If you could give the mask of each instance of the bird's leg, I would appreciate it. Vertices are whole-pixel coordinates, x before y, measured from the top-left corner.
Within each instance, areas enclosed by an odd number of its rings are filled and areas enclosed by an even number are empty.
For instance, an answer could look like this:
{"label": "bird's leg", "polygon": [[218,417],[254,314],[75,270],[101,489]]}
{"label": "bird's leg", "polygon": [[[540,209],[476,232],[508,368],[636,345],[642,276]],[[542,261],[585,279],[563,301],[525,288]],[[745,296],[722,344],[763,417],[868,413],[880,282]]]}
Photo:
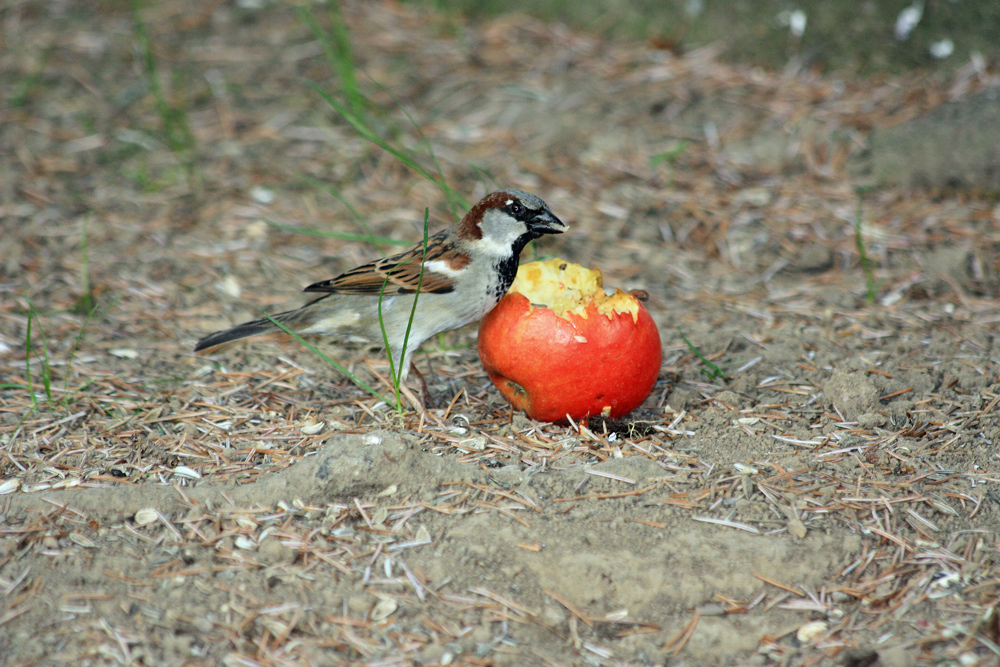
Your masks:
{"label": "bird's leg", "polygon": [[411,390],[404,384],[400,384],[399,388],[399,392],[407,399],[417,412],[422,413],[426,413],[426,408],[423,401],[417,398]]}
{"label": "bird's leg", "polygon": [[[395,378],[390,375],[388,379],[376,370],[372,365],[370,359],[366,359],[365,362],[369,369],[380,381],[388,386],[393,392],[398,402],[403,397],[409,402],[416,411],[423,414],[427,412],[423,400],[418,399],[410,389],[406,385],[405,381],[394,382]],[[418,376],[426,391],[426,384],[418,371]]]}
{"label": "bird's leg", "polygon": [[416,366],[415,362],[411,362],[410,368],[410,372],[414,374],[420,382],[422,397],[422,404],[424,408],[432,407],[430,398],[429,389],[425,379]]}

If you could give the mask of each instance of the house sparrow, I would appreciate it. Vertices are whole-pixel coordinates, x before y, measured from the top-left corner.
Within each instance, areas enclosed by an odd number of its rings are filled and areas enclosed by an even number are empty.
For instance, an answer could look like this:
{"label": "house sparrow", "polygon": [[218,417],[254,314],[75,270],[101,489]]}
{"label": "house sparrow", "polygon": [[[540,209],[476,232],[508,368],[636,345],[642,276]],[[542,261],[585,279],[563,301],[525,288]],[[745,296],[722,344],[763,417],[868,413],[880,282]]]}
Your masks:
{"label": "house sparrow", "polygon": [[[520,254],[527,243],[545,234],[561,233],[566,227],[539,197],[514,188],[486,194],[457,224],[428,237],[425,254],[423,242],[402,253],[359,266],[332,279],[310,285],[303,291],[326,293],[298,309],[272,316],[286,327],[300,335],[320,334],[343,340],[361,339],[373,343],[384,342],[379,313],[379,301],[389,349],[405,381],[414,351],[431,336],[479,320],[496,305],[512,283],[517,272]],[[247,337],[282,331],[272,321],[262,318],[205,336],[196,343],[195,352]],[[404,352],[403,345],[414,299],[418,301]]]}

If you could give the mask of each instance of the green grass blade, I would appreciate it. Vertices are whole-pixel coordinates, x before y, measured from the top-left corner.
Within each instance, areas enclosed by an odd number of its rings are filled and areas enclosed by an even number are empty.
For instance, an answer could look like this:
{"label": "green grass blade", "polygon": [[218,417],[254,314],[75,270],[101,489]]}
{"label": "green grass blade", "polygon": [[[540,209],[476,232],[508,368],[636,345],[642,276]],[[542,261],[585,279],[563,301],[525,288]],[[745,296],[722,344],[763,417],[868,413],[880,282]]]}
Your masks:
{"label": "green grass blade", "polygon": [[860,204],[856,213],[855,226],[855,242],[859,253],[860,261],[865,278],[866,284],[866,300],[869,305],[874,304],[878,289],[871,260],[869,259],[866,246],[863,235]]}
{"label": "green grass blade", "polygon": [[[347,101],[346,106],[312,81],[306,82],[339,114],[352,126],[359,136],[389,153],[399,162],[433,184],[441,190],[453,215],[457,218],[471,207],[462,195],[448,185],[431,143],[420,126],[401,102],[386,88],[370,77],[373,83],[389,96],[406,117],[433,162],[433,171],[427,169],[418,162],[410,151],[393,144],[374,130],[367,111],[375,106],[363,93],[358,84],[348,30],[338,9],[334,6],[331,10],[331,31],[325,30],[309,8],[300,9],[299,15],[323,47],[329,62],[339,80],[341,90]],[[323,189],[347,205],[345,201],[331,189],[321,185]],[[363,224],[362,218],[348,206],[357,219]]]}
{"label": "green grass blade", "polygon": [[[429,209],[425,207],[424,226],[423,249],[421,260],[420,273],[419,272],[418,282],[406,328],[401,353],[401,355],[405,360],[407,348],[418,301],[421,292],[422,282],[424,276],[425,266],[429,240]],[[399,373],[402,374],[402,368]]]}
{"label": "green grass blade", "polygon": [[353,216],[367,236],[357,239],[369,241],[379,249],[386,245],[406,245],[410,242],[396,240],[385,237],[381,237],[375,234],[368,225],[364,217],[337,191],[328,185],[307,176],[301,176],[302,180],[311,185],[322,190],[343,204]]}
{"label": "green grass blade", "polygon": [[42,53],[37,66],[30,74],[23,79],[17,91],[10,97],[9,102],[12,107],[17,108],[25,105],[31,93],[38,85],[41,82],[44,69],[54,49],[53,47],[48,47]]}
{"label": "green grass blade", "polygon": [[463,212],[469,210],[471,206],[462,195],[448,185],[445,179],[442,169],[431,144],[420,126],[399,99],[380,83],[369,77],[371,81],[383,91],[396,105],[402,111],[420,139],[432,161],[437,175],[433,182],[441,189],[445,196],[453,215],[457,219],[461,218]]}
{"label": "green grass blade", "polygon": [[388,237],[327,231],[322,231],[286,225],[271,220],[266,218],[260,218],[268,225],[281,230],[301,234],[324,238],[331,238],[352,241],[364,242],[376,244],[397,245],[413,245],[410,241],[393,239]]}
{"label": "green grass blade", "polygon": [[368,105],[368,101],[361,91],[355,74],[356,70],[349,34],[342,17],[337,3],[329,3],[332,30],[328,31],[324,29],[310,7],[306,6],[300,8],[298,13],[300,17],[323,47],[328,62],[336,74],[341,90],[349,102],[353,113],[360,116]]}
{"label": "green grass blade", "polygon": [[194,154],[197,142],[189,123],[185,109],[182,105],[172,105],[167,99],[159,80],[159,72],[151,40],[145,23],[142,18],[142,0],[132,0],[132,14],[135,33],[143,59],[147,79],[162,126],[163,137],[169,149],[176,157],[188,180],[189,187],[196,192],[200,190],[200,176]]}
{"label": "green grass blade", "polygon": [[721,379],[725,379],[726,375],[718,366],[704,356],[697,347],[692,344],[683,333],[683,331],[678,328],[679,335],[688,347],[703,364],[701,370],[710,380]]}
{"label": "green grass blade", "polygon": [[406,152],[393,146],[379,136],[365,119],[366,111],[373,106],[361,90],[356,75],[357,68],[353,58],[349,33],[337,6],[333,4],[331,8],[331,31],[324,30],[311,10],[305,7],[299,11],[300,17],[323,47],[328,61],[337,76],[341,91],[348,102],[347,106],[342,105],[312,82],[308,82],[333,108],[349,122],[362,137],[386,150],[404,164],[441,189],[453,213],[459,218],[458,209],[468,210],[469,206],[461,195],[447,184],[440,165],[429,141],[419,125],[398,99],[382,85],[369,77],[375,84],[389,96],[404,113],[431,157],[437,174],[433,175],[421,166]]}
{"label": "green grass blade", "polygon": [[363,216],[336,190],[329,185],[305,175],[300,175],[301,180],[317,188],[321,189],[344,205],[360,225],[364,226],[366,232],[371,233]]}
{"label": "green grass blade", "polygon": [[687,140],[680,140],[674,147],[667,151],[652,155],[649,161],[650,168],[654,169],[661,164],[665,163],[672,165],[677,159],[682,154],[687,150],[689,143]]}
{"label": "green grass blade", "polygon": [[313,82],[306,82],[355,129],[361,137],[378,146],[395,157],[399,162],[438,187],[448,198],[453,190],[445,182],[418,163],[408,154],[402,150],[395,147],[379,136],[359,117],[353,113],[329,94]]}
{"label": "green grass blade", "polygon": [[[36,310],[30,300],[26,298],[29,308],[29,319],[27,351],[30,353],[31,349],[30,342],[30,323],[32,316],[38,324],[38,329],[42,342],[42,360],[41,377],[46,396],[50,405],[53,403],[51,369],[50,361],[46,337]],[[30,357],[27,361],[26,367],[30,367]]]}
{"label": "green grass blade", "polygon": [[485,186],[487,191],[497,190],[503,188],[497,181],[493,173],[487,169],[476,165],[472,165],[473,171],[480,175],[485,185],[486,182],[493,184],[490,186]]}
{"label": "green grass blade", "polygon": [[388,283],[388,274],[384,280],[379,295],[377,307],[377,311],[380,328],[384,345],[387,355],[389,363],[390,373],[395,391],[396,405],[397,411],[401,413],[403,411],[402,404],[398,389],[398,376],[395,369],[395,362],[393,353],[385,326],[382,308],[385,290]]}
{"label": "green grass blade", "polygon": [[81,229],[81,244],[80,248],[81,254],[81,268],[80,272],[81,288],[81,294],[75,305],[74,311],[81,313],[93,313],[94,308],[94,302],[91,290],[91,285],[89,267],[89,241],[88,228],[91,216],[90,211],[83,219]]}
{"label": "green grass blade", "polygon": [[392,378],[397,402],[397,411],[403,411],[399,388],[404,369],[403,364],[406,357],[406,352],[422,284],[424,273],[426,256],[429,240],[429,209],[425,208],[424,225],[423,251],[418,282],[407,324],[401,349],[398,369],[395,362],[385,327],[382,306],[385,292],[388,282],[388,275],[384,280],[379,296],[378,307],[378,317],[381,331],[390,366],[390,374]]}
{"label": "green grass blade", "polygon": [[315,346],[304,339],[275,318],[269,315],[268,319],[283,331],[305,346],[308,349],[319,356],[323,361],[332,366],[349,378],[355,385],[363,389],[373,396],[389,405],[392,403],[389,400],[342,365],[328,356]]}
{"label": "green grass blade", "polygon": [[35,394],[33,380],[31,370],[32,329],[32,321],[34,314],[33,308],[30,307],[30,300],[29,302],[29,312],[26,330],[25,347],[25,352],[24,352],[26,368],[26,379],[28,390],[32,400],[33,408],[38,410],[38,401]]}

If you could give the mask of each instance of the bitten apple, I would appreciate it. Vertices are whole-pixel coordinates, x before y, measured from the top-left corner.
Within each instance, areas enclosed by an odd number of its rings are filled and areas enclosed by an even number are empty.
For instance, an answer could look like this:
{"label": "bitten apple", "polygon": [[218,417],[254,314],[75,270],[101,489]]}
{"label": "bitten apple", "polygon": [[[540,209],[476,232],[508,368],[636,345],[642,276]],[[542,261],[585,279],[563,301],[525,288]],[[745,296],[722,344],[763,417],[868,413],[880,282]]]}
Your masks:
{"label": "bitten apple", "polygon": [[622,417],[638,407],[652,390],[659,373],[662,355],[659,333],[650,314],[636,297],[620,290],[606,293],[601,272],[556,258],[522,265],[510,290],[481,322],[478,341],[479,356],[492,382],[515,408],[524,410],[530,418],[542,421],[580,420],[591,416]]}

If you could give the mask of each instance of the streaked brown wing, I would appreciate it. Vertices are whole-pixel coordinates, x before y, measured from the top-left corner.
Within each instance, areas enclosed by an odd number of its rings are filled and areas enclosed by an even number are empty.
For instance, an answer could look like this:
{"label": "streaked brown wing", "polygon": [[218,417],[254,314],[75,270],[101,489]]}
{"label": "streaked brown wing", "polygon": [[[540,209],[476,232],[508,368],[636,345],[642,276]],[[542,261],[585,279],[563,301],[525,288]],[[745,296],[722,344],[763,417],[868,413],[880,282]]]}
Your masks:
{"label": "streaked brown wing", "polygon": [[[454,290],[454,279],[426,268],[421,281],[421,260],[424,255],[422,243],[407,251],[360,266],[331,279],[310,285],[303,291],[312,292],[376,295],[383,293],[387,296],[416,293],[419,284],[421,293],[448,293]],[[435,261],[447,253],[450,247],[446,242],[446,232],[442,231],[428,238],[426,262]]]}

